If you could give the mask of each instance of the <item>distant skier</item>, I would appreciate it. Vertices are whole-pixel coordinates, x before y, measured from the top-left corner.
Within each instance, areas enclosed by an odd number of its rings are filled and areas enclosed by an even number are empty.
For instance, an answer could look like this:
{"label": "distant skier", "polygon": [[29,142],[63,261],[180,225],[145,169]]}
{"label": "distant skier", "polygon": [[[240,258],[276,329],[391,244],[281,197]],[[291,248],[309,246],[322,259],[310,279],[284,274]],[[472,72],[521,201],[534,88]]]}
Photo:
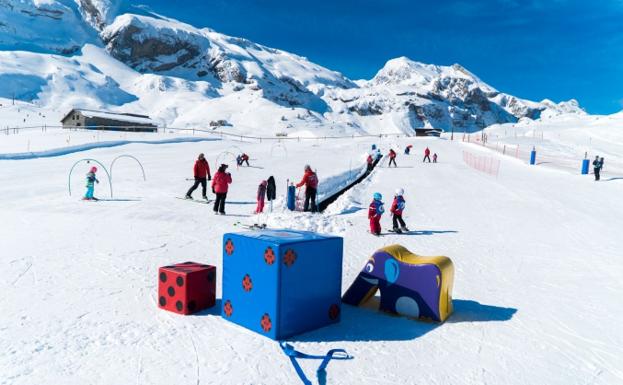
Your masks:
{"label": "distant skier", "polygon": [[378,237],[381,233],[381,228],[380,221],[382,216],[384,212],[384,205],[382,201],[382,195],[377,192],[373,194],[373,201],[369,204],[368,218],[370,222],[370,232]]}
{"label": "distant skier", "polygon": [[217,214],[225,215],[225,203],[228,190],[228,186],[232,183],[232,178],[230,173],[225,171],[229,165],[221,164],[219,168],[212,181],[212,190],[216,197],[213,208],[214,213]]}
{"label": "distant skier", "polygon": [[207,194],[207,184],[206,177],[208,181],[212,179],[208,162],[205,158],[203,153],[200,153],[195,163],[193,168],[194,178],[195,182],[188,191],[185,196],[186,199],[193,199],[192,194],[198,187],[200,184],[202,187],[202,198],[208,201]]}
{"label": "distant skier", "polygon": [[266,180],[262,180],[258,187],[256,199],[257,199],[257,206],[255,212],[257,214],[262,213],[264,208],[265,200],[267,189],[268,182]]}
{"label": "distant skier", "polygon": [[311,212],[313,213],[317,211],[316,201],[316,197],[318,184],[318,179],[316,173],[312,171],[310,165],[305,165],[304,170],[304,175],[302,179],[296,186],[298,188],[302,187],[304,184],[306,188],[305,193],[304,210],[305,212],[310,211],[310,202],[311,204]]}
{"label": "distant skier", "polygon": [[379,147],[378,149],[377,147],[375,155],[376,160],[380,160],[382,157],[383,156]]}
{"label": "distant skier", "polygon": [[267,181],[266,196],[270,204],[270,212],[272,212],[272,203],[276,198],[276,185],[275,180],[273,176],[270,176]]}
{"label": "distant skier", "polygon": [[423,162],[425,162],[427,158],[429,163],[431,162],[430,155],[430,150],[427,146],[424,152],[424,157]]}
{"label": "distant skier", "polygon": [[410,151],[412,147],[412,145],[409,145],[405,147],[404,153],[405,155],[409,155],[410,153]]}
{"label": "distant skier", "polygon": [[98,200],[98,199],[94,197],[94,185],[95,183],[99,184],[99,180],[96,177],[97,167],[93,166],[90,170],[86,175],[86,187],[87,189],[85,195],[83,199],[86,200]]}
{"label": "distant skier", "polygon": [[433,163],[437,163],[437,155],[435,152],[433,155]]}
{"label": "distant skier", "polygon": [[603,158],[600,160],[599,156],[596,156],[595,160],[593,162],[594,169],[595,181],[599,181],[600,179],[600,173],[603,166]]}
{"label": "distant skier", "polygon": [[236,159],[237,160],[237,164],[238,166],[242,166],[245,162],[248,167],[249,165],[249,156],[245,153],[241,153],[243,154],[239,154]]}
{"label": "distant skier", "polygon": [[406,202],[403,196],[405,191],[401,188],[396,190],[393,202],[390,211],[393,216],[393,231],[397,233],[402,233],[402,231],[409,231],[402,217]]}
{"label": "distant skier", "polygon": [[388,167],[391,167],[392,163],[393,163],[395,167],[397,167],[396,160],[397,153],[392,149],[391,148],[388,155],[389,157],[389,163]]}
{"label": "distant skier", "polygon": [[368,154],[367,161],[366,159],[367,165],[367,171],[370,172],[373,168],[373,164],[374,162],[371,154]]}

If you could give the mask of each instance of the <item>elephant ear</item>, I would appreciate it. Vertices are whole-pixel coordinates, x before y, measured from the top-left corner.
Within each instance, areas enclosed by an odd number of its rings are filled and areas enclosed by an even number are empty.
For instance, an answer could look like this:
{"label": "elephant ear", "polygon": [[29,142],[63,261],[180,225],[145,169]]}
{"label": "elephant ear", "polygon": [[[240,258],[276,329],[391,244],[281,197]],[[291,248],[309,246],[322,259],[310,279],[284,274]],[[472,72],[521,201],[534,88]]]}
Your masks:
{"label": "elephant ear", "polygon": [[392,284],[396,282],[400,273],[400,266],[398,262],[394,258],[390,258],[386,260],[384,268],[385,274],[385,278],[388,283],[388,284]]}

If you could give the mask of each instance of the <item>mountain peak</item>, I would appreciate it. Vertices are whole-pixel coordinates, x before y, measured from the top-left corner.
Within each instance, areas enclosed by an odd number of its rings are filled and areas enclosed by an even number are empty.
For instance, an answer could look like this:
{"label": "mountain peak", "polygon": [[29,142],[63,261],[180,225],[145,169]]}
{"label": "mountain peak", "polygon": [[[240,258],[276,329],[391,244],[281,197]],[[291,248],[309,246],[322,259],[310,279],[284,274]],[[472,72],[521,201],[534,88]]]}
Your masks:
{"label": "mountain peak", "polygon": [[121,4],[121,0],[74,0],[77,4],[85,20],[93,27],[100,32],[104,27],[112,22]]}

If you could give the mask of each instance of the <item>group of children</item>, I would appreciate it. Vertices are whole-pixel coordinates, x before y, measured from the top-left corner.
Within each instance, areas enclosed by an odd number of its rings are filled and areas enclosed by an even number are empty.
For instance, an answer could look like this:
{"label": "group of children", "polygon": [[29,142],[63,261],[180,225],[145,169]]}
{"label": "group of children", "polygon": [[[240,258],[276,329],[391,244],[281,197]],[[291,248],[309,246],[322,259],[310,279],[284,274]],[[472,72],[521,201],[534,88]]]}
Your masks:
{"label": "group of children", "polygon": [[[397,154],[394,150],[390,148],[388,155],[389,161],[388,167],[392,166],[397,167],[396,158]],[[430,164],[432,158],[430,157],[431,151],[427,146],[424,152],[424,156],[423,161],[424,163],[427,159]],[[409,155],[410,151],[413,146],[409,144],[404,151],[405,155]],[[437,159],[438,157],[436,153],[433,153],[432,159],[432,163],[437,163]],[[371,160],[370,162],[371,156],[369,156],[368,160],[368,164],[370,167]]]}
{"label": "group of children", "polygon": [[[226,171],[228,164],[221,164],[213,179],[211,175],[208,163],[202,152],[196,160],[193,168],[194,178],[194,183],[185,195],[185,199],[193,199],[192,194],[201,184],[203,199],[208,199],[206,194],[207,182],[212,180],[212,191],[216,196],[213,209],[215,214],[225,215],[225,203],[229,185],[232,181],[231,174]],[[390,211],[393,217],[393,231],[397,233],[409,231],[402,217],[405,207],[404,190],[400,188],[396,190]],[[378,236],[381,232],[380,220],[385,211],[381,193],[376,192],[369,207],[368,216],[370,222],[370,232]],[[270,201],[274,200],[276,196],[275,179],[271,176],[266,180],[262,180],[258,186],[256,198],[257,202],[255,213],[263,213],[266,197]],[[308,211],[308,204],[311,203],[313,213],[315,209],[315,198],[317,186],[317,178],[310,166],[306,165],[304,178],[298,186],[306,185],[306,194],[305,211]],[[94,196],[94,184],[100,182],[96,177],[97,167],[92,167],[86,176],[86,192],[83,200],[98,200]],[[371,156],[367,162],[371,164]]]}
{"label": "group of children", "polygon": [[[404,190],[400,188],[396,190],[390,210],[392,215],[393,229],[391,230],[399,234],[409,231],[402,217],[405,208],[406,202],[404,198]],[[370,232],[379,237],[381,233],[381,223],[380,225],[381,218],[385,211],[381,193],[377,192],[373,194],[373,199],[369,206],[368,214],[368,218],[370,222]]]}

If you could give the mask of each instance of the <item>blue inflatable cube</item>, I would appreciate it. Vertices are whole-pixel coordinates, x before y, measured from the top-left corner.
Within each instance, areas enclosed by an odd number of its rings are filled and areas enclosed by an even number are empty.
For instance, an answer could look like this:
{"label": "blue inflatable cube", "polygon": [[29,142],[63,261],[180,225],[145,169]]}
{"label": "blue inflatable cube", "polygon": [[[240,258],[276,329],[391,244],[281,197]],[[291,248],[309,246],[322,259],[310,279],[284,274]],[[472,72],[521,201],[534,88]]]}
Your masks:
{"label": "blue inflatable cube", "polygon": [[225,234],[223,240],[223,262],[222,315],[226,319],[273,339],[278,340],[328,325],[339,321],[341,306],[341,288],[343,245],[343,238],[309,232],[290,230],[263,230],[257,231]]}

